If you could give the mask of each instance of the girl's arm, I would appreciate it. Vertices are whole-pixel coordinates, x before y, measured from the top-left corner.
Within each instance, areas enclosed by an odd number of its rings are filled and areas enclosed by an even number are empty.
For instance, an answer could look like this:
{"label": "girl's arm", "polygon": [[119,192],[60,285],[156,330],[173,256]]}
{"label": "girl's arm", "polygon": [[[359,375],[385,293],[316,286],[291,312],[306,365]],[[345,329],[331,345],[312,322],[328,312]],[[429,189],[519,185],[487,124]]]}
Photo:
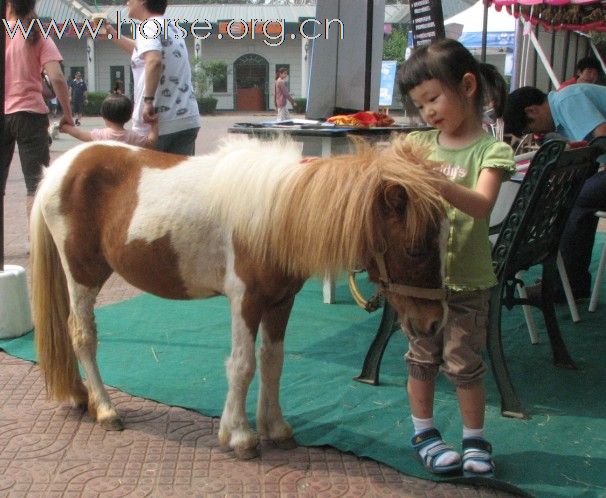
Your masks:
{"label": "girl's arm", "polygon": [[146,147],[153,149],[155,146],[157,142],[158,138],[158,123],[157,121],[153,121],[150,125],[150,129],[148,133],[147,138]]}
{"label": "girl's arm", "polygon": [[502,180],[503,170],[495,168],[485,168],[481,170],[476,186],[474,190],[468,188],[454,183],[450,181],[444,182],[441,193],[445,200],[451,204],[456,208],[474,218],[486,218],[489,214],[495,202],[499,192]]}
{"label": "girl's arm", "polygon": [[72,125],[64,124],[60,126],[60,131],[68,134],[75,138],[80,140],[84,142],[88,142],[92,141],[91,132],[83,130]]}
{"label": "girl's arm", "polygon": [[49,61],[44,66],[49,78],[58,101],[63,111],[63,116],[60,122],[66,124],[73,125],[73,120],[70,101],[70,90],[67,85],[64,75],[59,62],[57,61]]}
{"label": "girl's arm", "polygon": [[144,52],[143,57],[145,65],[144,76],[144,89],[143,94],[144,98],[142,115],[144,122],[149,123],[155,122],[158,118],[155,112],[153,101],[144,100],[146,96],[154,97],[162,75],[162,54],[160,51],[152,50]]}

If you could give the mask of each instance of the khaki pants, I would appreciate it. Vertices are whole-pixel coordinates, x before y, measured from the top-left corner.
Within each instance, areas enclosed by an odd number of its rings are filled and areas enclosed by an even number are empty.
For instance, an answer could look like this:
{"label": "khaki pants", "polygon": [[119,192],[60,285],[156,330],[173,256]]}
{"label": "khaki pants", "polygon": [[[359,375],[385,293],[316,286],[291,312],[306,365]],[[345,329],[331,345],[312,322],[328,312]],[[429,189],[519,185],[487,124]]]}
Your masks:
{"label": "khaki pants", "polygon": [[485,346],[489,315],[489,308],[491,289],[481,291],[457,292],[451,293],[448,299],[448,319],[444,328],[433,336],[413,335],[404,330],[409,339],[409,349],[405,356],[411,376],[419,380],[432,381],[440,370],[458,387],[472,386],[481,381],[487,368],[482,357],[482,351]]}

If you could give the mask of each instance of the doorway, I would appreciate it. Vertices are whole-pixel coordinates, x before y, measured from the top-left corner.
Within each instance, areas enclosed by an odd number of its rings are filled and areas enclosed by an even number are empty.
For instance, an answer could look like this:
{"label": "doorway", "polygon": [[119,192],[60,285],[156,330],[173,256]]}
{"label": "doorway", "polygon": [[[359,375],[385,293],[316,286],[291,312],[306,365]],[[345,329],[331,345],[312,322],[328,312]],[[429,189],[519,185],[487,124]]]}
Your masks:
{"label": "doorway", "polygon": [[116,87],[116,83],[118,83],[121,90],[123,94],[126,94],[126,90],[125,85],[126,84],[124,66],[110,66],[110,87],[109,91],[112,92]]}
{"label": "doorway", "polygon": [[268,108],[269,86],[269,62],[263,57],[256,54],[245,54],[237,59],[234,63],[234,89],[235,101],[234,109],[240,111],[263,111]]}

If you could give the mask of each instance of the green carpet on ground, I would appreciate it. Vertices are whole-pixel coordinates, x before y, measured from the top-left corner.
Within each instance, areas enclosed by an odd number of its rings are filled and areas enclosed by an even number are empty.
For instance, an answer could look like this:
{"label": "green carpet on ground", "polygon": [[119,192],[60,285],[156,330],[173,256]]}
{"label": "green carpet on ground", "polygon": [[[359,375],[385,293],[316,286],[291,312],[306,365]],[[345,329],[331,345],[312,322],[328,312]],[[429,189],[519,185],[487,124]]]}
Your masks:
{"label": "green carpet on ground", "polygon": [[[486,432],[493,445],[499,479],[537,497],[606,497],[606,377],[603,364],[606,353],[606,285],[603,286],[597,313],[587,313],[587,301],[580,302],[581,323],[572,324],[567,306],[558,306],[559,321],[566,343],[580,370],[574,371],[558,370],[552,365],[550,348],[539,314],[535,313],[542,343],[532,347],[520,310],[505,313],[503,336],[510,369],[518,393],[533,417],[529,421],[501,417],[498,393],[490,375],[488,380]],[[309,281],[297,297],[285,342],[285,364],[281,388],[282,410],[293,427],[297,441],[303,445],[328,445],[381,461],[407,474],[432,479],[414,458],[409,446],[411,431],[403,357],[407,343],[400,333],[391,340],[383,361],[379,388],[355,382],[351,378],[358,374],[366,351],[380,318],[379,313],[368,315],[354,305],[344,282],[337,286],[337,305],[323,305],[320,281]],[[227,299],[220,298],[191,302],[170,301],[144,295],[100,309],[96,313],[99,331],[99,363],[105,383],[141,397],[189,408],[211,416],[220,416],[226,390],[224,362],[230,351],[230,320]],[[457,444],[461,436],[461,422],[453,388],[441,377],[436,392],[435,419],[446,440]],[[18,339],[0,341],[0,348],[17,357],[33,360],[32,333]],[[248,416],[253,421],[258,383],[254,382],[248,400]],[[606,237],[600,235],[593,255],[599,255]]]}

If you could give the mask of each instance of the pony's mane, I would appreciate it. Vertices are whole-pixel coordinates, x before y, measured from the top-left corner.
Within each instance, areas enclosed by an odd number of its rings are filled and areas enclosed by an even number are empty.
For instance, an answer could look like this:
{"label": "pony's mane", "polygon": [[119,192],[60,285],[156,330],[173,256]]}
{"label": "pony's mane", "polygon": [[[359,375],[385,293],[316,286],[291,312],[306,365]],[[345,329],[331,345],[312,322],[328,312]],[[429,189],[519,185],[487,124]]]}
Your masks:
{"label": "pony's mane", "polygon": [[[271,258],[290,274],[307,277],[313,274],[336,273],[342,269],[355,267],[377,240],[377,228],[381,215],[378,204],[386,189],[399,185],[406,191],[407,201],[403,223],[412,243],[423,235],[427,226],[438,223],[445,211],[438,191],[439,179],[431,171],[436,165],[426,159],[427,153],[397,137],[387,148],[381,148],[356,140],[356,153],[302,162],[298,147],[289,141],[261,142],[256,140],[228,141],[218,153],[222,163],[229,164],[227,172],[220,163],[216,169],[221,171],[221,180],[232,193],[226,201],[215,200],[221,204],[218,213],[232,227],[239,240],[243,241],[253,256],[259,258]],[[216,178],[212,187],[216,194],[218,184]]]}

